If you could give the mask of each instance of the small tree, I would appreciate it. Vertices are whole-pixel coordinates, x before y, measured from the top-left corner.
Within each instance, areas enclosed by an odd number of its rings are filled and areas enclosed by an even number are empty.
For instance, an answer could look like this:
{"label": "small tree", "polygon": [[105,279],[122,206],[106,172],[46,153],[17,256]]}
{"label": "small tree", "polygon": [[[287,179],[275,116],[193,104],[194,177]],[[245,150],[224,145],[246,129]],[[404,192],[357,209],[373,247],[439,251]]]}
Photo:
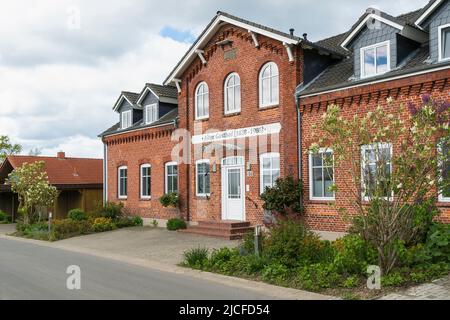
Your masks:
{"label": "small tree", "polygon": [[44,169],[45,164],[42,160],[31,164],[25,163],[20,167],[14,170],[8,175],[7,183],[11,185],[11,190],[16,193],[17,193],[19,201],[19,212],[21,212],[23,216],[23,224],[29,224],[34,221],[40,207],[49,207],[53,205],[58,195],[57,189],[49,184],[48,177]]}
{"label": "small tree", "polygon": [[22,151],[22,147],[18,144],[14,144],[10,142],[10,140],[8,136],[0,136],[0,164],[2,163],[7,156],[17,154],[21,152]]}
{"label": "small tree", "polygon": [[262,194],[261,198],[264,202],[264,209],[281,215],[296,214],[301,214],[303,210],[301,203],[303,190],[301,181],[296,180],[292,177],[287,177],[278,179],[273,187],[267,187]]}
{"label": "small tree", "polygon": [[[324,115],[320,135],[310,149],[314,152],[318,152],[319,148],[325,146],[334,151],[334,167],[349,178],[342,181],[346,191],[350,193],[351,204],[356,208],[358,216],[354,227],[363,237],[377,248],[380,266],[384,274],[389,273],[398,261],[398,245],[412,241],[421,231],[416,218],[414,204],[421,204],[436,197],[436,190],[447,190],[449,183],[449,174],[437,175],[445,171],[442,166],[448,166],[450,141],[449,116],[449,102],[438,104],[428,95],[423,95],[421,106],[417,107],[412,104],[395,106],[392,99],[388,99],[386,108],[380,106],[373,112],[369,112],[363,115],[356,115],[351,119],[345,119],[341,114],[341,109],[335,105],[330,106]],[[409,111],[410,118],[404,122],[399,116],[405,109]],[[442,147],[443,152],[436,152],[438,146]],[[394,109],[393,113],[387,112],[386,109]],[[391,152],[392,145],[395,145],[395,152]],[[342,212],[346,209],[338,208]],[[335,185],[334,190],[339,191]]]}

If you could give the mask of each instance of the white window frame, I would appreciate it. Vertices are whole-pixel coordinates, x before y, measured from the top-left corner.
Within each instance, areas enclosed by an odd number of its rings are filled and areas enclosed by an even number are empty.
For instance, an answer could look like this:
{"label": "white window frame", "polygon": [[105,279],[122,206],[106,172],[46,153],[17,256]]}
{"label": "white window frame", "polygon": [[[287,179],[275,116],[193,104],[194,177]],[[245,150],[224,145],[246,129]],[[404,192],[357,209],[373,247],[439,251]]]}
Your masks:
{"label": "white window frame", "polygon": [[[196,196],[201,197],[209,197],[211,193],[200,193],[198,189],[199,184],[198,183],[198,166],[201,164],[206,164],[210,165],[210,160],[208,159],[204,159],[196,161],[196,169],[195,173],[196,179]],[[211,185],[210,183],[210,187],[211,189]],[[211,171],[210,172],[211,174]],[[210,180],[210,177],[209,178]],[[211,180],[210,181],[211,183]]]}
{"label": "white window frame", "polygon": [[[117,175],[118,189],[117,191],[118,195],[118,199],[127,199],[128,197],[128,167],[126,166],[122,166],[118,168]],[[121,172],[122,170],[126,170],[127,171],[126,182],[126,187],[127,191],[125,195],[123,194],[121,194]]]}
{"label": "white window frame", "polygon": [[[209,117],[209,88],[208,84],[204,81],[201,81],[197,86],[195,90],[195,120],[201,120],[208,119]],[[207,103],[206,114],[201,116],[199,116],[198,102],[199,96],[202,96],[203,101],[203,108],[205,108],[205,100]],[[203,85],[206,90],[201,94],[199,94],[199,90]],[[206,100],[203,98],[204,96],[208,96]]]}
{"label": "white window frame", "polygon": [[446,24],[438,27],[438,46],[439,58],[439,62],[447,61],[450,60],[450,57],[447,58],[443,57],[443,30],[449,28],[450,28],[450,24]]}
{"label": "white window frame", "polygon": [[[382,75],[390,71],[391,71],[391,55],[390,40],[382,42],[376,44],[361,48],[360,51],[360,70],[361,78],[368,78],[377,76]],[[376,68],[377,70],[376,57],[376,48],[381,47],[386,45],[387,49],[387,70],[384,72],[377,73]],[[366,75],[365,72],[364,53],[368,50],[372,50],[370,49],[375,49],[375,73],[370,75]]]}
{"label": "white window frame", "polygon": [[[439,202],[444,203],[450,203],[450,197],[444,197],[442,193],[442,190],[439,190],[438,199]],[[441,153],[442,153],[442,147],[440,144],[438,147],[438,152]],[[440,175],[440,179],[442,179],[442,171],[440,170],[441,171]],[[439,164],[441,167],[442,163],[441,160]]]}
{"label": "white window frame", "polygon": [[[281,161],[280,154],[278,153],[263,153],[265,154],[260,154],[260,194],[263,194],[265,190],[264,183],[264,171],[270,171],[270,173],[272,173],[272,171],[278,170],[272,167],[273,163],[271,160],[271,168],[269,169],[264,169],[263,166],[263,160],[265,159],[269,159],[278,158],[279,160],[280,167],[278,168],[279,174],[279,179],[281,176]],[[274,180],[272,183],[272,187],[274,186],[275,182]]]}
{"label": "white window frame", "polygon": [[[278,66],[275,62],[267,62],[261,69],[258,77],[259,85],[259,107],[260,109],[279,105],[280,97],[280,74]],[[276,101],[271,101],[268,103],[264,103],[263,100],[263,80],[267,78],[263,78],[263,75],[264,71],[270,66],[274,66],[276,69],[276,74],[275,76],[272,72],[271,74],[268,78],[272,79],[273,78],[277,77],[278,79],[278,100]],[[269,91],[270,91],[270,95],[273,96],[272,90],[273,91],[272,81],[271,80]]]}
{"label": "white window frame", "polygon": [[[144,107],[145,119],[145,124],[150,124],[154,122],[159,120],[159,108],[158,103],[155,103],[147,105]],[[153,112],[155,113],[156,117],[150,121],[149,116],[149,114],[153,114]]]}
{"label": "white window frame", "polygon": [[[241,80],[239,74],[235,72],[229,74],[226,79],[224,85],[224,111],[225,115],[231,114],[238,113],[241,111]],[[228,89],[232,89],[231,88],[233,89],[233,97],[234,109],[230,110],[226,110],[228,109],[228,103],[230,102],[228,99]],[[236,84],[229,86],[228,83],[233,76],[239,80],[239,84]],[[239,91],[239,100],[236,100],[236,92],[237,88]],[[237,109],[236,104],[238,104],[238,108]]]}
{"label": "white window frame", "polygon": [[[335,201],[336,196],[334,190],[333,192],[333,196],[331,197],[322,196],[324,197],[318,197],[314,196],[313,189],[313,169],[317,167],[313,167],[313,159],[314,153],[310,152],[309,155],[309,188],[310,200],[321,201]],[[320,148],[318,154],[331,153],[333,158],[332,173],[333,171],[333,184],[335,184],[335,176],[334,157],[334,153],[332,149],[330,148]],[[322,166],[322,175],[324,171],[324,166]],[[325,189],[324,191],[324,196],[325,194]]]}
{"label": "white window frame", "polygon": [[[152,178],[151,170],[152,166],[149,164],[142,164],[140,167],[140,198],[146,200],[152,199],[151,198],[151,176]],[[150,174],[147,176],[145,177],[148,177],[150,181],[150,184],[149,195],[144,195],[143,192],[144,188],[143,179],[144,178],[143,173],[143,169],[145,168],[149,168],[150,170]]]}
{"label": "white window frame", "polygon": [[[121,129],[125,129],[131,127],[133,122],[132,117],[132,110],[126,110],[128,111],[123,111],[121,114]],[[127,123],[125,123],[124,119],[125,115],[129,115],[129,122]]]}
{"label": "white window frame", "polygon": [[168,185],[168,177],[169,179],[168,172],[168,167],[171,166],[177,166],[177,193],[179,193],[179,172],[178,163],[176,162],[167,162],[169,163],[165,163],[165,194],[169,194]]}
{"label": "white window frame", "polygon": [[[384,149],[384,147],[389,148],[390,156],[390,161],[391,159],[390,163],[389,161],[391,176],[393,172],[392,162],[393,152],[393,147],[392,143],[385,143],[379,142],[381,143],[376,143],[368,145],[365,145],[361,146],[361,195],[363,200],[365,201],[369,201],[370,197],[364,195],[364,175],[366,162],[365,161],[365,154],[367,150],[373,150],[377,148],[379,148],[380,144]],[[383,197],[383,199],[391,201],[393,200],[394,195],[393,190],[390,197]]]}

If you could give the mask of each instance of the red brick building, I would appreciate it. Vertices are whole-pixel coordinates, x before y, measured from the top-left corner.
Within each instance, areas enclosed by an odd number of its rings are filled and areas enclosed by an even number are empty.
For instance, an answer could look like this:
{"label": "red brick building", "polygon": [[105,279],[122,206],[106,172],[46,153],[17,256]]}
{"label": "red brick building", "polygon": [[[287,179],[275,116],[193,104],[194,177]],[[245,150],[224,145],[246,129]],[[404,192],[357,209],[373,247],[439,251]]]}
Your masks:
{"label": "red brick building", "polygon": [[[329,203],[343,203],[342,195],[327,194],[324,185],[343,179],[337,171],[329,182],[321,176],[322,194],[311,197],[310,165],[307,151],[311,142],[312,125],[317,122],[330,103],[342,105],[349,113],[366,112],[388,97],[404,101],[417,101],[423,91],[448,101],[449,62],[445,44],[450,16],[448,1],[432,1],[425,8],[396,18],[379,11],[366,12],[349,32],[314,43],[308,40],[306,34],[301,38],[294,35],[294,30],[285,33],[221,12],[217,14],[164,82],[164,86],[149,85],[139,94],[123,92],[113,109],[120,113],[120,123],[101,134],[105,145],[106,198],[112,201],[123,201],[130,210],[148,219],[166,219],[180,214],[190,222],[215,222],[234,221],[261,224],[265,218],[260,193],[279,177],[289,176],[300,177],[305,185],[305,205],[307,220],[313,229],[343,231],[346,226]],[[158,200],[161,194],[176,191],[180,197],[180,211],[162,208]],[[203,231],[215,234],[217,224],[202,224]],[[440,197],[445,221],[449,215],[444,198]],[[238,227],[249,226],[242,223]]]}

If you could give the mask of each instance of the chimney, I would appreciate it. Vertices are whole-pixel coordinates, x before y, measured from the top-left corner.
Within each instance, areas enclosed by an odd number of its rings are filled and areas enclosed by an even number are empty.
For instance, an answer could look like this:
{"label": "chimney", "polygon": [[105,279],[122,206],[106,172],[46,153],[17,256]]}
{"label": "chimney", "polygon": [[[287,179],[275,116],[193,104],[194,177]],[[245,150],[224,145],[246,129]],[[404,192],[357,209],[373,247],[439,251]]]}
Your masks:
{"label": "chimney", "polygon": [[296,29],[293,28],[289,29],[291,37],[292,36],[294,36],[294,32],[295,30]]}
{"label": "chimney", "polygon": [[57,153],[57,158],[60,159],[65,159],[65,152],[60,151],[60,152]]}
{"label": "chimney", "polygon": [[305,41],[309,40],[307,38],[308,34],[306,32],[305,34],[304,32],[303,37]]}

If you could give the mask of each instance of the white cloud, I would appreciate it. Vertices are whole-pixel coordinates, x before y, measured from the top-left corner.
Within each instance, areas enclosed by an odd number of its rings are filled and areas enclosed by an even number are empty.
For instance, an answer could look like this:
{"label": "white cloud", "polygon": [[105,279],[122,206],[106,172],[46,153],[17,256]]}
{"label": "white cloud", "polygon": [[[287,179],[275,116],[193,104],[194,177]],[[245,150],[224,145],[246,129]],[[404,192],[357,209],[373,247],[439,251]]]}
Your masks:
{"label": "white cloud", "polygon": [[[7,134],[15,141],[22,143],[27,153],[29,149],[39,147],[46,154],[52,155],[57,151],[63,150],[72,156],[101,156],[102,148],[97,135],[115,123],[119,118],[111,109],[121,90],[140,91],[146,82],[162,82],[190,45],[159,36],[160,30],[168,26],[176,30],[185,31],[198,35],[219,9],[285,31],[294,26],[298,35],[308,31],[310,39],[317,40],[323,37],[346,31],[364,11],[367,7],[375,2],[383,10],[395,15],[416,9],[426,4],[428,0],[398,0],[394,2],[387,0],[348,0],[337,3],[323,0],[277,0],[259,1],[219,0],[215,1],[199,0],[184,1],[166,0],[162,2],[158,0],[100,0],[96,1],[80,0],[19,0],[2,2],[0,37],[1,41],[0,52],[0,134]],[[73,14],[72,7],[80,9],[80,29],[71,30],[68,26]]]}

